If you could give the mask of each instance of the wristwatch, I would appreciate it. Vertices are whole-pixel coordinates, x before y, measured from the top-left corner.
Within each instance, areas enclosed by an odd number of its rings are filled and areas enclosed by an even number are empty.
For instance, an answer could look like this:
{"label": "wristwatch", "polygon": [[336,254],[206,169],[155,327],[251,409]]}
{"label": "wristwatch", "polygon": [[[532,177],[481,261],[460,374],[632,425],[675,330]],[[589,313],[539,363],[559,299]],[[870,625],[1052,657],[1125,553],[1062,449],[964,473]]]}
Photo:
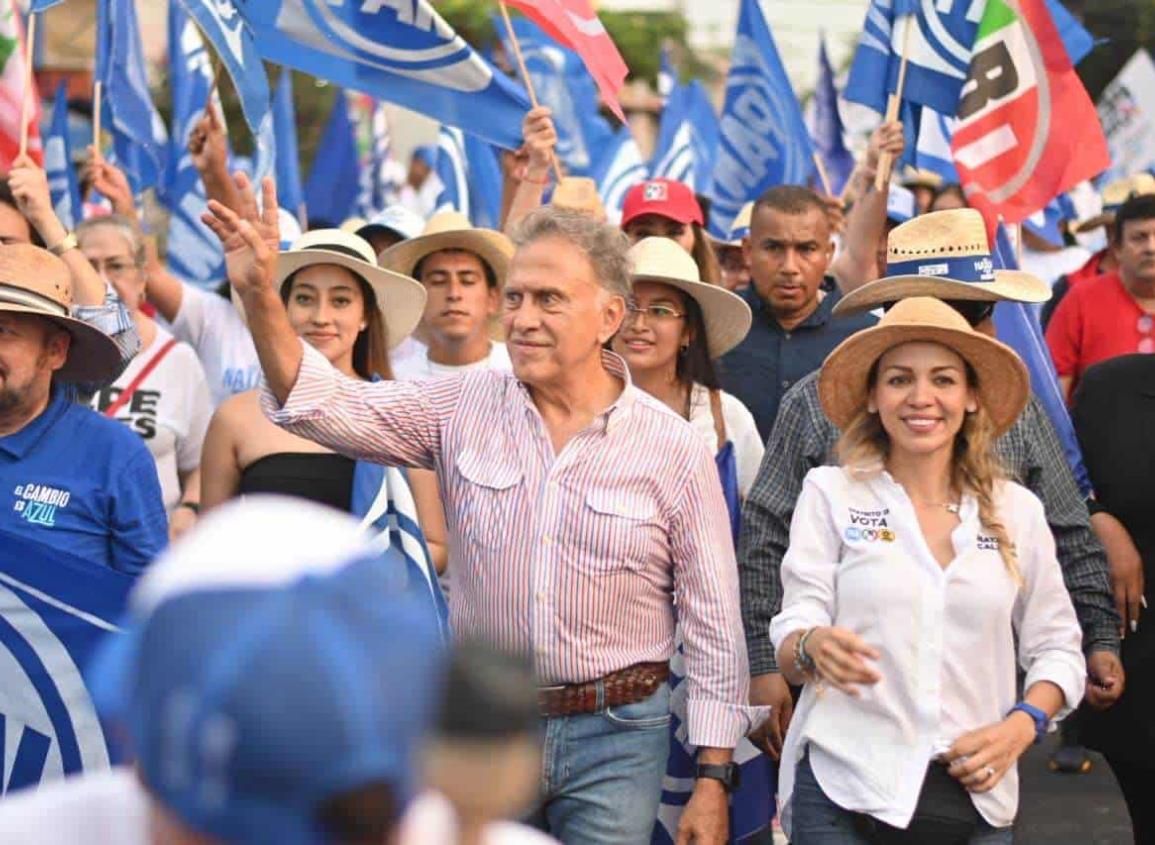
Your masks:
{"label": "wristwatch", "polygon": [[1017,711],[1021,711],[1031,717],[1035,723],[1036,729],[1036,735],[1035,744],[1040,743],[1046,734],[1050,719],[1042,710],[1022,700],[1010,709],[1007,716]]}
{"label": "wristwatch", "polygon": [[78,242],[76,235],[70,231],[59,243],[47,247],[48,251],[59,257],[62,256],[71,249],[77,248]]}
{"label": "wristwatch", "polygon": [[738,765],[732,762],[725,764],[698,764],[696,768],[696,779],[706,778],[716,780],[722,783],[723,787],[727,793],[732,793],[740,787],[740,771]]}

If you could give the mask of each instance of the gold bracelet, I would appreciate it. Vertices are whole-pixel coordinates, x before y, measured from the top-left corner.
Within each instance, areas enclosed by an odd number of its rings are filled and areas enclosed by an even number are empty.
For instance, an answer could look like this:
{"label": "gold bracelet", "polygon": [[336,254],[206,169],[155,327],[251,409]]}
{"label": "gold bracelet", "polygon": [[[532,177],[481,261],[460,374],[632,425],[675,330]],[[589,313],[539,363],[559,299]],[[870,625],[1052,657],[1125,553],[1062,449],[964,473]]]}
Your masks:
{"label": "gold bracelet", "polygon": [[78,247],[78,241],[74,232],[69,232],[60,242],[54,245],[47,247],[48,251],[57,256],[60,257],[70,250]]}

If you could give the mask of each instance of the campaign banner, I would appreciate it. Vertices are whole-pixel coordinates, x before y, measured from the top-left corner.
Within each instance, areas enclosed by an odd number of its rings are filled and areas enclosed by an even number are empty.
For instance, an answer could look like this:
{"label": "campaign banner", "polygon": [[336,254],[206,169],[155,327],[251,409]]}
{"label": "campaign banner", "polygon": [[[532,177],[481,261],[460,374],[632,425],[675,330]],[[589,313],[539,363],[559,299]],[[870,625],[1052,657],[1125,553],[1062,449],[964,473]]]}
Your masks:
{"label": "campaign banner", "polygon": [[1101,95],[1097,108],[1111,155],[1112,165],[1103,178],[1108,182],[1150,169],[1155,163],[1155,63],[1147,51],[1142,48],[1135,53]]}
{"label": "campaign banner", "polygon": [[109,746],[81,671],[106,637],[115,632],[135,578],[21,537],[0,531],[0,745],[3,750],[0,792],[5,793],[84,771],[104,769],[111,765]]}

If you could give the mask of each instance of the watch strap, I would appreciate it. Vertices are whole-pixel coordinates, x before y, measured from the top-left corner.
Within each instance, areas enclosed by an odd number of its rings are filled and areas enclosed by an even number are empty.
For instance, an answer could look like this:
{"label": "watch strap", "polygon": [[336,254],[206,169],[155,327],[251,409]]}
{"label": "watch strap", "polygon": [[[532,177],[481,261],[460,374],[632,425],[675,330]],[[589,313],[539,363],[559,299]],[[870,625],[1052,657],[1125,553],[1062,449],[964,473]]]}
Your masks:
{"label": "watch strap", "polygon": [[1035,723],[1036,729],[1036,735],[1035,744],[1040,743],[1046,734],[1050,720],[1046,713],[1037,707],[1025,701],[1021,701],[1011,708],[1008,715],[1017,711],[1022,712],[1031,717]]}
{"label": "watch strap", "polygon": [[707,778],[720,781],[728,794],[733,792],[740,786],[740,771],[738,765],[732,762],[725,764],[698,764],[696,768],[696,778]]}
{"label": "watch strap", "polygon": [[59,257],[78,246],[78,241],[75,233],[69,232],[61,241],[56,244],[47,247],[48,251]]}

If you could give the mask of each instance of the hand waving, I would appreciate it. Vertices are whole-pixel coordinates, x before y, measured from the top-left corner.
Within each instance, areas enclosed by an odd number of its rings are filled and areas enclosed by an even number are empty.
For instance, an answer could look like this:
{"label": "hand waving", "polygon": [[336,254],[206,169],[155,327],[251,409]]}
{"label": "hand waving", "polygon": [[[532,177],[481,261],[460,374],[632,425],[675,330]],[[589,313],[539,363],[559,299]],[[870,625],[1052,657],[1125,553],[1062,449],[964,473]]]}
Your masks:
{"label": "hand waving", "polygon": [[273,179],[267,178],[262,183],[263,212],[258,207],[250,180],[242,172],[233,177],[240,204],[240,214],[235,212],[216,200],[209,200],[208,211],[201,218],[219,238],[225,253],[227,271],[230,282],[241,297],[257,296],[272,290],[279,244],[278,204]]}
{"label": "hand waving", "polygon": [[202,173],[226,167],[228,153],[224,128],[216,107],[210,105],[191,131],[188,143],[188,148],[195,167]]}
{"label": "hand waving", "polygon": [[41,168],[27,155],[21,155],[14,160],[8,176],[9,186],[19,210],[36,230],[42,232],[45,223],[55,216],[49,189],[46,172]]}
{"label": "hand waving", "polygon": [[123,171],[99,155],[94,147],[90,146],[88,150],[89,158],[82,171],[81,176],[82,183],[91,187],[109,200],[116,213],[131,217],[136,215],[135,201],[128,180]]}

